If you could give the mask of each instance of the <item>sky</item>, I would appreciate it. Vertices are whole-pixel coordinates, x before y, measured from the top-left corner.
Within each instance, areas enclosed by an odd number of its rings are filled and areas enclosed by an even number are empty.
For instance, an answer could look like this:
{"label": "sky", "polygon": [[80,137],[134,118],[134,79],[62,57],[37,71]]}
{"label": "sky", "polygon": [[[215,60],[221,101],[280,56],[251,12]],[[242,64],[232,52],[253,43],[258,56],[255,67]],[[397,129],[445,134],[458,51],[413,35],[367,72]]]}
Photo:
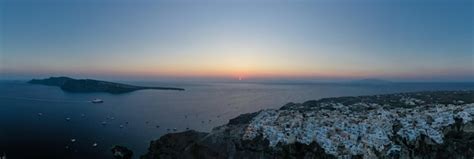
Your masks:
{"label": "sky", "polygon": [[235,0],[68,0],[0,0],[0,69],[2,78],[22,78],[43,77],[64,75],[81,78],[136,79],[156,80],[165,79],[222,79],[235,80],[240,79],[335,80],[373,78],[400,81],[474,81],[474,65],[473,0],[420,0],[416,1],[400,0]]}

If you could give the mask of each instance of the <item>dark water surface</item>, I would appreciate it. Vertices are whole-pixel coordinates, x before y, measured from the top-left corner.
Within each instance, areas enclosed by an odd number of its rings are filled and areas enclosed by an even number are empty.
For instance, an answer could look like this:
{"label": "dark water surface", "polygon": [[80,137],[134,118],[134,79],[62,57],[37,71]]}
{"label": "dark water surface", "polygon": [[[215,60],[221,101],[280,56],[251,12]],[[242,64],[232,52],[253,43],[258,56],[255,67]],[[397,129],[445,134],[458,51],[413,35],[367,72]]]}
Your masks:
{"label": "dark water surface", "polygon": [[[307,100],[341,96],[368,95],[401,92],[435,90],[474,90],[474,83],[413,83],[378,85],[309,84],[266,84],[244,83],[204,83],[166,84],[165,86],[182,87],[187,91],[143,90],[125,94],[115,95],[104,93],[93,93],[87,94],[67,93],[55,87],[28,84],[22,81],[1,81],[0,86],[0,154],[5,153],[9,159],[34,158],[112,158],[110,148],[114,145],[125,145],[134,151],[134,159],[146,152],[149,142],[168,132],[183,131],[187,128],[202,131],[210,131],[212,127],[224,124],[230,119],[242,114],[268,108],[278,108],[289,102],[303,102]],[[87,102],[95,98],[103,99],[106,103],[94,104]],[[132,82],[130,83],[152,86],[164,86],[158,83],[146,83]],[[101,122],[106,122],[105,127]],[[99,145],[94,147],[94,142]],[[75,143],[70,141],[76,139]]]}

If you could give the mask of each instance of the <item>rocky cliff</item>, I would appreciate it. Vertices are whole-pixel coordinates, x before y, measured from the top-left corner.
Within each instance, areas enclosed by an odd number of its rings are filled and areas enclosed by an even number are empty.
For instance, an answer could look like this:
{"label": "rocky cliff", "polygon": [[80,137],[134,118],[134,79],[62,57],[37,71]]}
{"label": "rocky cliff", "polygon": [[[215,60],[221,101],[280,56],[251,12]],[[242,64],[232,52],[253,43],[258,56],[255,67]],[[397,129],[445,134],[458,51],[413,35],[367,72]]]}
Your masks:
{"label": "rocky cliff", "polygon": [[321,158],[448,158],[470,159],[474,158],[474,91],[446,91],[444,92],[423,92],[353,97],[329,98],[301,103],[290,103],[277,110],[263,110],[255,113],[245,114],[231,120],[225,125],[215,128],[209,133],[190,131],[165,135],[158,140],[151,142],[148,153],[142,156],[141,159],[192,158]]}

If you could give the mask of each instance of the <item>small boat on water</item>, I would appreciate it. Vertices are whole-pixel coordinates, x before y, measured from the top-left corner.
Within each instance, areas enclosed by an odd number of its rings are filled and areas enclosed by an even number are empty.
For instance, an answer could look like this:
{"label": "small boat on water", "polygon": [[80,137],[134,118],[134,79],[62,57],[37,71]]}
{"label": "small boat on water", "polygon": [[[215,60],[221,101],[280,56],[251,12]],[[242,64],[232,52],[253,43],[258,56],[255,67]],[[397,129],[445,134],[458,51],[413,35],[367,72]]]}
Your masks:
{"label": "small boat on water", "polygon": [[97,98],[97,99],[92,100],[91,103],[103,103],[104,101],[100,99]]}

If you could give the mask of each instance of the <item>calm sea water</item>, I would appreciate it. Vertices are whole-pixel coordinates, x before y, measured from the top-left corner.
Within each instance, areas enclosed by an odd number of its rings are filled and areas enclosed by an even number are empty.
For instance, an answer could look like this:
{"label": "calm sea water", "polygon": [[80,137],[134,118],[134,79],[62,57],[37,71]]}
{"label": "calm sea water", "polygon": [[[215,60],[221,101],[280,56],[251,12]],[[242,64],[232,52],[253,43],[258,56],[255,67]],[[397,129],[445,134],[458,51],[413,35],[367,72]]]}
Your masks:
{"label": "calm sea water", "polygon": [[[115,95],[104,93],[93,93],[87,94],[67,93],[55,87],[28,84],[23,81],[1,81],[0,86],[0,154],[5,152],[9,159],[28,158],[112,158],[110,148],[114,145],[122,145],[131,148],[134,152],[134,159],[145,153],[150,141],[158,138],[168,132],[180,132],[188,128],[203,131],[210,131],[213,127],[225,124],[230,119],[242,114],[269,108],[278,108],[289,102],[303,102],[307,100],[341,96],[367,95],[402,92],[436,90],[474,90],[474,83],[409,83],[371,86],[367,85],[317,84],[266,84],[244,83],[198,83],[166,84],[165,86],[184,87],[186,91],[143,90],[125,94]],[[151,83],[129,82],[135,84],[154,86],[163,86],[163,83]],[[94,104],[87,102],[95,98],[103,99],[106,103]],[[92,145],[97,142],[96,148]],[[102,122],[108,123],[103,126]],[[70,141],[75,138],[75,142]]]}

